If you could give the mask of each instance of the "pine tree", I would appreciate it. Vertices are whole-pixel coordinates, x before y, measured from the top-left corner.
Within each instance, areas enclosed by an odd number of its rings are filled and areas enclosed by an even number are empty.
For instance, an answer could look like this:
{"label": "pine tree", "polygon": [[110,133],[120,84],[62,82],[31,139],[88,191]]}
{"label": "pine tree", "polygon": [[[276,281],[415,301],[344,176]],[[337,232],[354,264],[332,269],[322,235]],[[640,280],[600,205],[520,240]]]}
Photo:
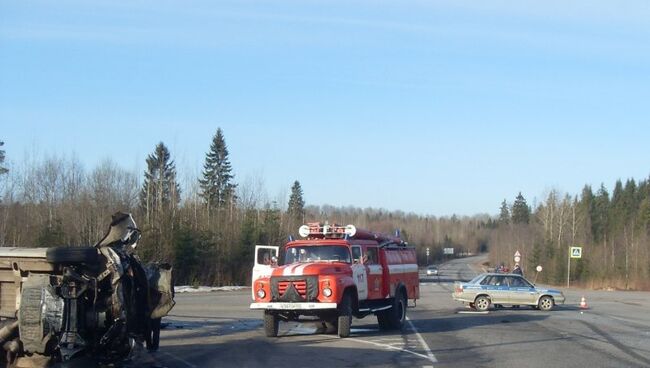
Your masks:
{"label": "pine tree", "polygon": [[606,236],[609,223],[608,211],[610,206],[609,194],[603,183],[597,192],[594,201],[593,209],[591,215],[592,234],[594,241],[599,242],[603,240]]}
{"label": "pine tree", "polygon": [[206,155],[202,177],[199,181],[201,191],[201,195],[208,209],[219,208],[225,207],[228,203],[234,199],[234,192],[236,185],[232,183],[234,176],[231,174],[232,168],[228,158],[229,154],[221,128],[218,128],[216,133],[213,138],[209,151]]}
{"label": "pine tree", "polygon": [[[1,165],[4,163],[5,157],[5,152],[4,150],[0,150],[0,175],[6,174],[9,170]],[[4,142],[2,141],[0,141],[0,146],[1,148],[4,144]],[[0,195],[0,203],[2,199],[2,198]]]}
{"label": "pine tree", "polygon": [[512,208],[512,222],[515,224],[528,224],[530,219],[530,209],[526,202],[526,201],[520,191],[514,202]]}
{"label": "pine tree", "polygon": [[[3,162],[4,164],[5,156],[5,152],[4,150],[0,150],[0,175],[5,174],[8,172],[8,169],[2,166]],[[0,146],[1,148],[4,144],[4,142],[2,141],[0,141]]]}
{"label": "pine tree", "polygon": [[504,225],[506,225],[510,223],[510,211],[505,199],[504,199],[501,205],[499,219],[499,224]]}
{"label": "pine tree", "polygon": [[291,189],[291,193],[288,204],[288,214],[290,218],[294,221],[299,222],[303,222],[304,212],[304,207],[305,203],[303,199],[303,192],[300,184],[298,180],[296,180],[293,185]]}
{"label": "pine tree", "polygon": [[170,153],[164,143],[160,142],[156,147],[153,153],[146,158],[147,168],[144,174],[145,178],[140,194],[140,206],[146,216],[147,221],[150,222],[155,218],[159,218],[166,211],[176,208],[180,201],[180,189],[176,179],[176,170],[174,161],[170,159]]}

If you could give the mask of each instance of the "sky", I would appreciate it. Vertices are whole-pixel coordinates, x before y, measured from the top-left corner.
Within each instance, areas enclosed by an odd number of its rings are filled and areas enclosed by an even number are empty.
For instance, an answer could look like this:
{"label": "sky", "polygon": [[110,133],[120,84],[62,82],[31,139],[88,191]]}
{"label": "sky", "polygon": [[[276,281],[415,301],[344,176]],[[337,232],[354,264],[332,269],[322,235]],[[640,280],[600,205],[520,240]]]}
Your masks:
{"label": "sky", "polygon": [[645,179],[650,173],[650,3],[646,1],[305,1],[12,1],[0,0],[0,132],[9,165],[19,166],[29,156],[76,155],[88,169],[109,157],[126,169],[143,171],[145,158],[160,140],[170,147],[180,175],[188,179],[198,175],[216,129],[223,128],[237,183],[260,182],[270,198],[284,198],[294,180],[300,180],[307,204],[382,208],[435,216],[498,213],[501,200],[512,202],[519,191],[532,203],[552,189],[576,195],[585,184],[612,188],[616,179]]}

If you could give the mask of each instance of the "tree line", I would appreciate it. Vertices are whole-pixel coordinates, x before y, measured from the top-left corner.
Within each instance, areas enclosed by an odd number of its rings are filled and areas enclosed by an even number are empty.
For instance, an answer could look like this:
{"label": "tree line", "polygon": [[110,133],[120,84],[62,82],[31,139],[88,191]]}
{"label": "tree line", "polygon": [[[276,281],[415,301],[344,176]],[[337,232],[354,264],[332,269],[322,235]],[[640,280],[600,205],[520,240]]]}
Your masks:
{"label": "tree line", "polygon": [[532,277],[538,264],[544,268],[538,276],[541,281],[553,284],[564,284],[567,278],[569,250],[572,246],[582,247],[582,258],[572,260],[570,282],[587,287],[649,290],[650,285],[650,182],[647,178],[637,183],[633,178],[625,181],[617,180],[611,193],[602,183],[596,191],[586,184],[579,195],[563,194],[556,190],[549,191],[538,205],[531,208],[520,193],[511,205],[503,202],[498,220],[491,224],[495,231],[491,233],[490,240],[492,247],[490,255],[491,261],[496,264],[500,263],[513,264],[512,256],[516,250],[521,250],[523,265]]}
{"label": "tree line", "polygon": [[[238,183],[233,172],[223,131],[218,128],[208,148],[200,175],[181,185],[173,155],[164,143],[157,144],[145,160],[146,168],[142,174],[124,169],[116,162],[106,159],[87,171],[76,157],[47,156],[39,160],[28,160],[20,167],[5,167],[5,150],[0,150],[0,246],[85,246],[94,244],[105,233],[111,214],[119,210],[132,212],[143,233],[138,252],[144,260],[168,261],[175,265],[177,284],[230,285],[249,284],[254,244],[283,245],[290,235],[296,235],[299,224],[315,221],[354,225],[386,233],[401,229],[401,236],[416,247],[420,265],[444,260],[443,248],[452,247],[458,252],[488,252],[491,264],[513,264],[512,255],[518,249],[522,254],[522,266],[529,277],[537,265],[545,267],[537,281],[562,285],[566,278],[568,246],[583,245],[583,259],[572,261],[572,282],[587,286],[647,289],[650,270],[650,188],[647,180],[617,182],[611,195],[603,185],[595,192],[588,185],[576,196],[550,191],[541,203],[530,207],[520,192],[511,204],[503,200],[498,216],[483,215],[439,217],[371,208],[320,206],[306,205],[299,180],[293,182],[288,199],[270,200],[263,195],[264,189],[260,183]],[[431,257],[425,256],[428,247]]]}

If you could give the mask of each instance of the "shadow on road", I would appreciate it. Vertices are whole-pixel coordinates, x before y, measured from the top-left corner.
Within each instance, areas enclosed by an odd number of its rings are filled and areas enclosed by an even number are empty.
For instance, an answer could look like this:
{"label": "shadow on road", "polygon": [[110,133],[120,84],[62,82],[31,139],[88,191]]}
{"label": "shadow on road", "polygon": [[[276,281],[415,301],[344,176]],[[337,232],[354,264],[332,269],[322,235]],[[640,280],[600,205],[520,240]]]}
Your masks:
{"label": "shadow on road", "polygon": [[521,323],[537,322],[545,320],[549,317],[548,313],[535,312],[540,314],[501,313],[498,311],[490,311],[490,314],[459,314],[452,316],[447,316],[438,318],[411,320],[417,327],[418,331],[422,333],[437,332],[446,332],[463,330],[481,326],[500,325],[506,323],[510,323],[514,324]]}

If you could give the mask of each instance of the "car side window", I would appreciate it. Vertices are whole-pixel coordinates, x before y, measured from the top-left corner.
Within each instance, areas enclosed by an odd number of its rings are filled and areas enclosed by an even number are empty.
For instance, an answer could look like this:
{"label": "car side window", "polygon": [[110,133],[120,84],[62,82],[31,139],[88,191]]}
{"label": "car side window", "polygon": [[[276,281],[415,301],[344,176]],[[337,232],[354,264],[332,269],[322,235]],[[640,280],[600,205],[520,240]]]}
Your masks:
{"label": "car side window", "polygon": [[503,276],[488,276],[480,283],[483,285],[498,286],[505,285],[504,278]]}
{"label": "car side window", "polygon": [[522,278],[520,277],[509,277],[509,282],[511,287],[532,287],[531,285]]}

